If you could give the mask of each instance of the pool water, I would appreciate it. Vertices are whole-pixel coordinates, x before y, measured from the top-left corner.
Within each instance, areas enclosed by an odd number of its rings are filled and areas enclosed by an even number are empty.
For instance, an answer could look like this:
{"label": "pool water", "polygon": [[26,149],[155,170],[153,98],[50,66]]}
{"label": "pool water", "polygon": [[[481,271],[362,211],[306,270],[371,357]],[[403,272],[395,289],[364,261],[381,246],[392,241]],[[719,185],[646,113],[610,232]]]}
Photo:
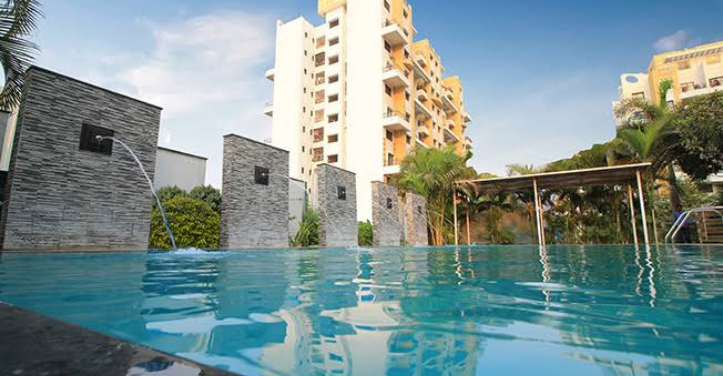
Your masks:
{"label": "pool water", "polygon": [[622,246],[522,246],[494,247],[458,248],[253,251],[213,253],[191,252],[184,254],[3,254],[0,259],[0,299],[11,304],[203,363],[247,375],[352,375],[357,376],[454,375],[723,375],[723,247],[638,248]]}

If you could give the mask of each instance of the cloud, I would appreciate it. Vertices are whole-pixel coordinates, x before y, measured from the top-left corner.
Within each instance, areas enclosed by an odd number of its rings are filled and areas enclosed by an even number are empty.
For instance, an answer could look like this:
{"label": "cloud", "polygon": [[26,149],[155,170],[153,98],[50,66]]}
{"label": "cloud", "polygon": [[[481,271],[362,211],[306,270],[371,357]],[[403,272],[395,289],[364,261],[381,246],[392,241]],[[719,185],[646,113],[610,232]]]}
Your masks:
{"label": "cloud", "polygon": [[122,73],[122,79],[134,88],[138,97],[164,107],[166,120],[205,108],[210,104],[228,101],[237,101],[252,97],[258,76],[254,68],[267,60],[273,45],[273,35],[268,25],[274,25],[273,20],[265,16],[239,11],[227,11],[194,17],[175,24],[159,26],[152,25],[154,44],[153,52],[138,65]]}
{"label": "cloud", "polygon": [[692,35],[688,31],[684,30],[679,30],[674,33],[660,38],[654,44],[654,49],[658,52],[666,52],[678,50],[691,46],[694,42]]}

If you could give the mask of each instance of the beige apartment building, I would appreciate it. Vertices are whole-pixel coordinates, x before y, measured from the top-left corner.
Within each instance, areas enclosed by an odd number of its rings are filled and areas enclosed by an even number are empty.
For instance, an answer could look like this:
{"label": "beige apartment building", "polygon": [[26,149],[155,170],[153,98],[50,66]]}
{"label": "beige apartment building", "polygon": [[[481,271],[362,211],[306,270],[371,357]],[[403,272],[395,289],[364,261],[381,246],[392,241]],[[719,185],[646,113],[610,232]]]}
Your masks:
{"label": "beige apartment building", "polygon": [[321,163],[328,163],[356,173],[359,220],[371,219],[371,182],[384,181],[400,171],[400,165],[404,158],[418,148],[454,146],[460,154],[472,148],[472,141],[465,132],[472,117],[465,111],[463,86],[459,77],[446,75],[442,61],[428,40],[414,41],[413,8],[405,0],[318,0],[318,12],[326,21],[317,27],[302,17],[277,24],[275,66],[265,74],[274,84],[273,102],[266,105],[265,113],[273,118],[272,139],[273,145],[290,151],[290,176],[307,182],[314,197],[314,168]]}
{"label": "beige apartment building", "polygon": [[[666,92],[666,101],[671,105],[678,104],[695,97],[723,89],[723,41],[721,41],[678,51],[669,52],[653,56],[646,73],[631,73],[622,75],[619,90],[620,101],[629,98],[640,97],[657,103],[660,99],[660,88],[661,82],[668,80],[672,81],[672,87]],[[615,118],[618,127],[622,125],[625,119]],[[619,102],[614,102],[612,107],[616,107]]]}

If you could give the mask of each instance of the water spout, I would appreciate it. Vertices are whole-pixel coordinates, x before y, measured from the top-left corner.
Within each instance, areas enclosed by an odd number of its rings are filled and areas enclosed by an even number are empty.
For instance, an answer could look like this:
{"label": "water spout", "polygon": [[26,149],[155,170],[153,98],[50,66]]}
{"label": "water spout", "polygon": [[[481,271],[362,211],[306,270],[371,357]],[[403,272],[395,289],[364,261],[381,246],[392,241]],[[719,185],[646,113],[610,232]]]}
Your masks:
{"label": "water spout", "polygon": [[111,137],[96,136],[96,140],[100,143],[104,140],[111,140],[119,144],[128,151],[135,161],[141,170],[149,185],[152,194],[155,199],[157,204],[174,251],[178,251],[175,241],[171,228],[167,219],[165,211],[158,196],[157,195],[152,182],[143,166],[141,162],[133,151],[123,142],[117,138]]}

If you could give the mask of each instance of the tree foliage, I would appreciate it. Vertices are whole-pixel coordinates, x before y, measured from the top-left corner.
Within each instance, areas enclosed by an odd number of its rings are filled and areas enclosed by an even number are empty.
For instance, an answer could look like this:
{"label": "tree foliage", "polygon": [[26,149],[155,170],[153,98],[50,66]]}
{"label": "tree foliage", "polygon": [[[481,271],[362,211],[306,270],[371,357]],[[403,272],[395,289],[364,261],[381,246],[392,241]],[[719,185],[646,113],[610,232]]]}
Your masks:
{"label": "tree foliage", "polygon": [[319,230],[319,213],[315,210],[311,208],[306,208],[305,212],[303,213],[298,232],[290,239],[290,245],[294,247],[312,247],[320,245]]}
{"label": "tree foliage", "polygon": [[220,190],[212,186],[208,185],[209,186],[199,186],[194,188],[188,193],[188,197],[198,199],[205,202],[215,211],[220,213],[221,203],[222,196]]}
{"label": "tree foliage", "polygon": [[38,47],[28,40],[36,28],[39,20],[42,16],[40,2],[36,0],[5,0],[0,3],[0,63],[3,67],[5,82],[0,97],[0,109],[11,110],[20,100],[22,92],[24,74],[34,60],[34,54],[38,51]]}
{"label": "tree foliage", "polygon": [[[208,249],[218,248],[220,240],[220,215],[216,212],[206,203],[200,200],[186,197],[176,197],[162,202],[178,248],[194,247]],[[159,210],[154,208],[151,219],[150,247],[158,249],[171,249],[171,244]]]}
{"label": "tree foliage", "polygon": [[719,91],[708,95],[696,98],[678,109],[675,121],[677,131],[680,138],[676,161],[685,173],[696,179],[704,179],[712,174],[723,171],[723,92]]}
{"label": "tree foliage", "polygon": [[455,148],[451,146],[443,149],[431,148],[420,149],[406,157],[401,166],[401,172],[392,180],[392,184],[402,190],[412,192],[423,196],[427,202],[427,219],[432,235],[433,245],[441,245],[445,243],[445,227],[454,225],[450,220],[451,211],[449,207],[452,203],[451,199],[456,182],[462,179],[476,177],[476,172],[471,168],[467,167],[466,163],[472,157],[471,152],[464,155],[458,154]]}
{"label": "tree foliage", "polygon": [[358,223],[358,246],[373,246],[373,226],[371,222],[367,220],[367,221]]}

